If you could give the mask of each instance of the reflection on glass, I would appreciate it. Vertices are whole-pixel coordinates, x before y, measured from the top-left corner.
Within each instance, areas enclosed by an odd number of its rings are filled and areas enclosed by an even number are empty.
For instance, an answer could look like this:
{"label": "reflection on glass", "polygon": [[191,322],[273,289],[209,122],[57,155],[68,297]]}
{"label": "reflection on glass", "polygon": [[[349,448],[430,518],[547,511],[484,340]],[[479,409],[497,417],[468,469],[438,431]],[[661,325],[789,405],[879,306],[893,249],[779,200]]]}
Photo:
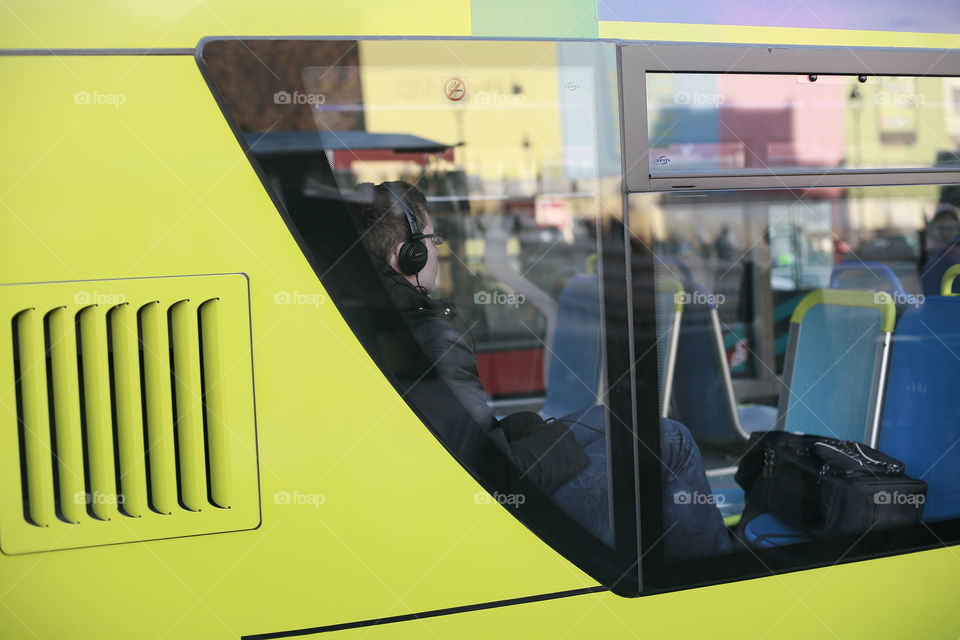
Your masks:
{"label": "reflection on glass", "polygon": [[797,170],[900,168],[944,166],[955,162],[952,153],[960,136],[960,112],[949,96],[960,87],[960,78],[866,77],[864,83],[856,76],[819,76],[762,74],[693,74],[647,73],[650,172],[652,176],[689,172],[725,173],[774,169]]}
{"label": "reflection on glass", "polygon": [[603,209],[618,211],[620,188],[615,60],[613,46],[570,43],[517,43],[505,44],[360,41],[345,62],[331,57],[331,65],[311,64],[301,69],[305,105],[325,148],[338,187],[348,194],[360,184],[404,180],[424,193],[432,227],[446,238],[439,250],[439,280],[430,298],[450,301],[459,331],[466,335],[479,379],[469,393],[463,392],[463,379],[450,386],[465,405],[481,397],[515,449],[525,428],[516,426],[517,415],[563,419],[582,452],[586,468],[574,469],[570,479],[548,491],[556,503],[603,541],[612,545],[607,467],[606,417],[602,406],[604,361],[600,290],[598,222]]}
{"label": "reflection on glass", "polygon": [[[939,294],[960,290],[960,220],[952,186],[933,186],[812,189],[802,194],[792,191],[637,194],[631,197],[631,210],[652,215],[657,291],[683,287],[684,295],[673,300],[656,296],[659,331],[679,334],[673,355],[666,340],[658,341],[659,358],[672,363],[672,379],[660,382],[672,390],[667,416],[686,425],[701,448],[715,503],[739,537],[758,549],[774,544],[756,538],[779,524],[763,517],[748,531],[748,522],[757,517],[734,478],[750,433],[775,428],[861,442],[905,463],[907,476],[924,479],[929,484],[924,522],[960,517],[960,454],[947,453],[942,466],[936,459],[960,438],[960,413],[941,376],[960,374],[960,296]],[[790,525],[780,531],[791,544],[816,539],[815,528]],[[679,300],[679,330],[670,317]]]}

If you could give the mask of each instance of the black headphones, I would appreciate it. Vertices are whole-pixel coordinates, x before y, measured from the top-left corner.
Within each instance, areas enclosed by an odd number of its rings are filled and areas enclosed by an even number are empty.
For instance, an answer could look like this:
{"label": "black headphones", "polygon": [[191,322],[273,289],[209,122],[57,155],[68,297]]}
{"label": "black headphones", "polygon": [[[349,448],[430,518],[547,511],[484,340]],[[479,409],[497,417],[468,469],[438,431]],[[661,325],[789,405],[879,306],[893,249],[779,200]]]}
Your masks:
{"label": "black headphones", "polygon": [[411,235],[409,239],[402,244],[398,254],[398,267],[403,274],[411,276],[418,274],[427,264],[428,256],[428,250],[423,240],[424,236],[417,224],[412,208],[403,193],[399,193],[393,184],[386,184],[387,189],[403,212],[409,224]]}

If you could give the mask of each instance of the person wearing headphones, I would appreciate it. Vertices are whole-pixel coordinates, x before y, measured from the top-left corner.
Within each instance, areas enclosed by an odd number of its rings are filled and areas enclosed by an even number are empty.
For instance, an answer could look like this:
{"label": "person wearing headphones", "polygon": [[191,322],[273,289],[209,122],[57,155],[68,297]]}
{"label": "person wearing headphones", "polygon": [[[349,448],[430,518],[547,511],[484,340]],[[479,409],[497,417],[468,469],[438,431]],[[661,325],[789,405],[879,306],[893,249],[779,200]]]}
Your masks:
{"label": "person wearing headphones", "polygon": [[[608,511],[606,450],[601,406],[578,415],[545,423],[537,414],[522,412],[498,420],[487,403],[487,395],[478,374],[474,342],[467,326],[459,319],[451,302],[430,298],[437,285],[439,248],[444,239],[434,228],[424,195],[411,184],[399,181],[379,184],[363,183],[356,188],[361,202],[356,215],[362,243],[374,259],[388,293],[431,363],[459,402],[493,442],[518,469],[583,526],[608,543],[611,539]],[[710,493],[698,447],[687,429],[678,422],[661,420],[663,467],[664,522],[670,529],[665,538],[666,558],[675,559],[709,556],[731,552],[731,541],[715,506],[676,499],[677,494]]]}

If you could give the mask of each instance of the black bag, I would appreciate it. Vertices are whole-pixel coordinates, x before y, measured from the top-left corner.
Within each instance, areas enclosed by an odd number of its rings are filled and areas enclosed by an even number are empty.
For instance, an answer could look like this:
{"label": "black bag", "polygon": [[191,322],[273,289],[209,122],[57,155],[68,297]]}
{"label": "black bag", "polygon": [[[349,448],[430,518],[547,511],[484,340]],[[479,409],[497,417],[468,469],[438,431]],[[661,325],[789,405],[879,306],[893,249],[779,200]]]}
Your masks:
{"label": "black bag", "polygon": [[781,431],[751,433],[748,452],[742,460],[734,479],[745,490],[747,509],[771,512],[786,523],[802,528],[815,538],[862,534],[866,531],[913,525],[920,522],[927,488],[926,482],[906,476],[902,462],[860,443],[810,435],[795,434]]}

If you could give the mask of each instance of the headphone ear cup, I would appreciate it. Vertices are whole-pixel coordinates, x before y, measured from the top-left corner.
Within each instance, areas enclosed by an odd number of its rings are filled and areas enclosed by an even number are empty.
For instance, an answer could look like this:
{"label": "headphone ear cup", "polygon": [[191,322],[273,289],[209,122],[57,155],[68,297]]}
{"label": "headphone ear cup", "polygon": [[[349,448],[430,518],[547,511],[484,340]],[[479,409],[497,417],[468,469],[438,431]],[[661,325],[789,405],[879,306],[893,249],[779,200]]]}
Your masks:
{"label": "headphone ear cup", "polygon": [[398,255],[398,265],[401,271],[407,275],[416,275],[426,266],[428,255],[427,248],[422,240],[411,240],[406,242],[402,245]]}

